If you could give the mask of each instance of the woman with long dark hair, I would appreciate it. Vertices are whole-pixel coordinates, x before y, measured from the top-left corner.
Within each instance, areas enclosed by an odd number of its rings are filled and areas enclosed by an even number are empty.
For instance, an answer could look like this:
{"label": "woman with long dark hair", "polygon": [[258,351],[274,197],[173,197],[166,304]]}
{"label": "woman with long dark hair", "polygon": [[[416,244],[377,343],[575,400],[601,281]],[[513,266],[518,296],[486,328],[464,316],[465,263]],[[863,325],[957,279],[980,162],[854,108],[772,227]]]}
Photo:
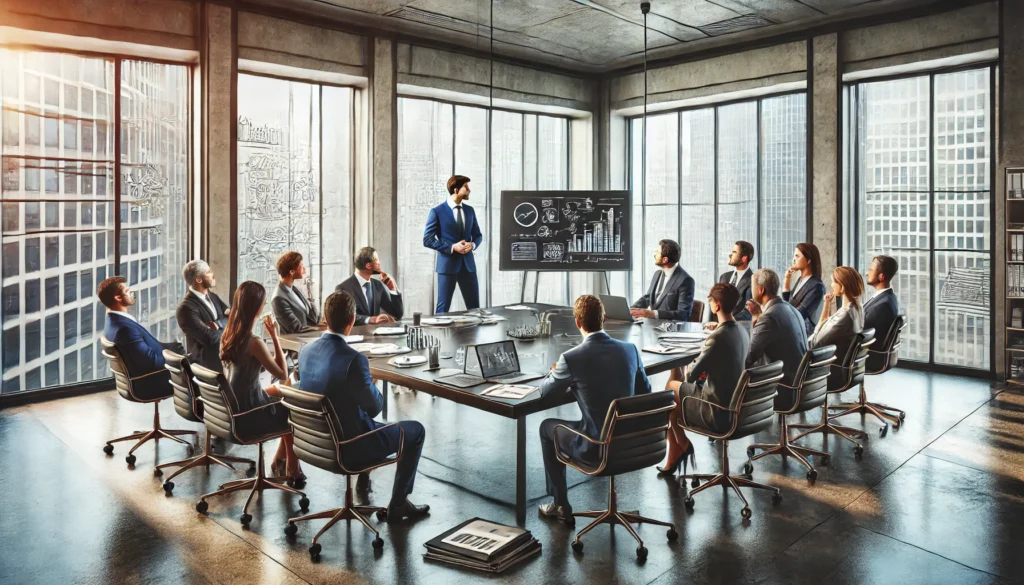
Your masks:
{"label": "woman with long dark hair", "polygon": [[[821,312],[822,302],[825,292],[825,287],[821,277],[822,268],[820,254],[816,246],[809,243],[798,243],[794,252],[792,266],[785,271],[782,289],[782,298],[797,308],[803,317],[807,336],[812,334]],[[793,279],[794,275],[798,276],[794,283]]]}
{"label": "woman with long dark hair", "polygon": [[[268,314],[263,319],[264,329],[271,338],[274,348],[273,355],[263,340],[253,335],[253,329],[257,320],[263,313],[266,301],[266,289],[254,280],[241,283],[235,292],[227,324],[221,339],[220,356],[240,413],[281,400],[282,394],[275,384],[264,389],[260,383],[260,375],[264,369],[275,379],[283,380],[287,379],[287,367],[283,351],[278,338],[276,326]],[[276,477],[287,476],[299,483],[305,480],[292,447],[292,434],[282,436],[271,466],[272,475]],[[286,408],[267,408],[268,425],[279,425],[288,418]]]}

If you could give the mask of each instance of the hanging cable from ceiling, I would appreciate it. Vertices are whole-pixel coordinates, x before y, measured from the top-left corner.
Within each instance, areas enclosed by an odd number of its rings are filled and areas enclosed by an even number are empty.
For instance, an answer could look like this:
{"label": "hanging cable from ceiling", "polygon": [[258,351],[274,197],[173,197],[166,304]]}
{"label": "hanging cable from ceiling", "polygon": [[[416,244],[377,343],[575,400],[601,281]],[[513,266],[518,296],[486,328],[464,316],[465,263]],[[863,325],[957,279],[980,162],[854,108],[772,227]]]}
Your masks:
{"label": "hanging cable from ceiling", "polygon": [[648,70],[647,60],[648,42],[648,28],[647,21],[651,6],[650,2],[645,1],[640,3],[640,8],[643,15],[644,39],[643,64],[643,107],[642,130],[641,159],[641,203],[646,203],[646,179],[647,167],[646,163],[647,141],[647,130],[648,86],[647,78]]}

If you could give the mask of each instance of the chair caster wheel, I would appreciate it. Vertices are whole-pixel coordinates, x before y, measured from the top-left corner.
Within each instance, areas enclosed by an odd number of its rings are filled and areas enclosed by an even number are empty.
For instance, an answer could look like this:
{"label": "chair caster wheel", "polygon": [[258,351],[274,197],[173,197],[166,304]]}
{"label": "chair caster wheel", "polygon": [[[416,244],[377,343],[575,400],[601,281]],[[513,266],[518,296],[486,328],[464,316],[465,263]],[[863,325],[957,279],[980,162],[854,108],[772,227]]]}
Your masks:
{"label": "chair caster wheel", "polygon": [[387,512],[383,510],[376,512],[376,517],[379,522],[386,522],[387,520]]}
{"label": "chair caster wheel", "polygon": [[240,521],[243,526],[248,527],[250,523],[251,523],[252,517],[251,515],[247,513],[243,513],[240,517]]}
{"label": "chair caster wheel", "polygon": [[300,508],[303,512],[308,511],[309,507],[310,501],[307,497],[302,497],[299,502]]}
{"label": "chair caster wheel", "polygon": [[637,559],[640,561],[645,561],[648,555],[648,548],[641,546],[636,549]]}
{"label": "chair caster wheel", "polygon": [[309,552],[311,561],[316,562],[320,560],[320,553],[322,548],[319,543],[315,543],[309,548]]}
{"label": "chair caster wheel", "polygon": [[255,476],[256,474],[256,468],[255,464],[252,464],[246,471],[246,476],[247,478],[251,478]]}
{"label": "chair caster wheel", "polygon": [[679,534],[674,528],[670,528],[666,533],[667,539],[671,542],[678,540]]}
{"label": "chair caster wheel", "polygon": [[371,543],[374,550],[382,550],[384,543],[383,539],[378,536]]}
{"label": "chair caster wheel", "polygon": [[173,492],[175,485],[172,481],[168,481],[163,484],[163,488],[166,494],[169,495]]}
{"label": "chair caster wheel", "polygon": [[103,450],[106,455],[112,455],[114,450],[114,449],[113,445],[108,445],[103,446]]}
{"label": "chair caster wheel", "polygon": [[743,519],[748,520],[752,517],[752,513],[749,507],[745,507],[741,509],[741,515]]}
{"label": "chair caster wheel", "polygon": [[571,543],[571,547],[574,552],[578,553],[582,553],[584,546],[583,541],[576,540]]}
{"label": "chair caster wheel", "polygon": [[755,450],[751,447],[749,447],[746,449],[746,453],[748,457],[749,458],[750,458],[755,454]]}
{"label": "chair caster wheel", "polygon": [[748,475],[752,475],[754,468],[753,464],[752,463],[748,461],[749,462],[745,463],[742,469],[744,473]]}
{"label": "chair caster wheel", "polygon": [[684,506],[685,504],[686,509],[692,511],[695,503],[693,498],[691,497],[687,497],[684,501]]}
{"label": "chair caster wheel", "polygon": [[155,468],[153,474],[154,472],[154,476],[159,477],[160,477],[163,475],[163,471],[159,468]]}
{"label": "chair caster wheel", "polygon": [[811,483],[815,482],[818,475],[816,470],[814,469],[810,469],[807,474],[807,478]]}
{"label": "chair caster wheel", "polygon": [[284,531],[287,536],[292,537],[296,535],[298,530],[297,525],[293,522],[289,522]]}
{"label": "chair caster wheel", "polygon": [[783,499],[783,497],[781,491],[773,493],[772,498],[773,504],[777,505],[781,503]]}
{"label": "chair caster wheel", "polygon": [[901,421],[905,420],[905,413],[901,412],[898,416],[899,420]]}
{"label": "chair caster wheel", "polygon": [[125,459],[128,465],[133,467],[136,461],[136,456],[132,455],[128,455]]}
{"label": "chair caster wheel", "polygon": [[196,510],[198,513],[205,514],[208,509],[208,503],[204,500],[200,500],[196,505]]}
{"label": "chair caster wheel", "polygon": [[858,444],[854,448],[854,452],[855,456],[858,461],[862,459],[863,452],[864,450],[862,446]]}
{"label": "chair caster wheel", "polygon": [[879,436],[884,438],[887,434],[889,429],[889,424],[884,424],[886,425],[881,426],[879,430]]}

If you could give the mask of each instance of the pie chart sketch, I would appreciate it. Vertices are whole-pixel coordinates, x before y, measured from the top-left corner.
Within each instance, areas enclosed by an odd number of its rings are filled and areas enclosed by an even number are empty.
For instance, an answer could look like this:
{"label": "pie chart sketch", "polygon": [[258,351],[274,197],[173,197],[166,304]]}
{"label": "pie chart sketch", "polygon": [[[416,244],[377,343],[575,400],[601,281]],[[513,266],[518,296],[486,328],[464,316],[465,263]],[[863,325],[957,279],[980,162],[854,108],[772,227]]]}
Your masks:
{"label": "pie chart sketch", "polygon": [[514,218],[517,224],[523,227],[530,227],[538,221],[539,215],[537,208],[534,204],[527,202],[523,202],[514,208]]}

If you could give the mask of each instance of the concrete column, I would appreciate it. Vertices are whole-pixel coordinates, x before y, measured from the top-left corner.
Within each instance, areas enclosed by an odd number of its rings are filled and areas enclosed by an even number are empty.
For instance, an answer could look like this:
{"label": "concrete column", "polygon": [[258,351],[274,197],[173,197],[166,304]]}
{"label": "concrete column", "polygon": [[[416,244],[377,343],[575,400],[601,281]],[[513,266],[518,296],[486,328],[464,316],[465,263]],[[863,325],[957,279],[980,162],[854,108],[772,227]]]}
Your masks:
{"label": "concrete column", "polygon": [[1006,203],[1005,168],[1024,166],[1024,40],[1018,32],[1024,24],[1024,3],[1006,0],[1000,3],[1000,43],[999,92],[997,104],[998,131],[996,137],[998,144],[998,159],[994,200],[996,219],[993,229],[993,258],[995,269],[994,295],[995,299],[994,316],[995,339],[994,343],[996,375],[1000,377],[1007,376],[1005,350],[1007,339],[1005,326],[1009,324],[1008,312],[1015,307],[1024,307],[1024,301],[1006,301],[1006,245],[1005,230],[1008,222],[1024,222],[1024,202]]}
{"label": "concrete column", "polygon": [[812,192],[808,194],[812,214],[811,240],[819,249],[822,261],[823,275],[828,275],[840,261],[840,239],[841,221],[839,204],[841,168],[841,136],[840,129],[841,101],[841,78],[839,66],[838,34],[830,34],[812,38],[808,44],[809,59],[808,78],[808,91],[810,98],[811,118],[810,122],[811,142],[808,155],[812,157]]}
{"label": "concrete column", "polygon": [[230,299],[237,284],[238,266],[236,196],[237,171],[236,167],[237,69],[237,14],[231,7],[203,2],[201,18],[200,60],[201,126],[197,144],[201,151],[201,253],[221,277],[221,286],[227,285],[227,290],[220,293],[225,300]]}
{"label": "concrete column", "polygon": [[[372,146],[372,167],[370,171],[370,189],[369,198],[370,222],[367,243],[371,240],[381,259],[385,261],[385,270],[396,270],[398,262],[396,221],[397,213],[397,162],[396,158],[397,128],[397,56],[392,39],[375,38],[371,44],[373,63],[370,84],[370,142]],[[356,249],[365,244],[357,240],[360,234],[357,229]]]}

